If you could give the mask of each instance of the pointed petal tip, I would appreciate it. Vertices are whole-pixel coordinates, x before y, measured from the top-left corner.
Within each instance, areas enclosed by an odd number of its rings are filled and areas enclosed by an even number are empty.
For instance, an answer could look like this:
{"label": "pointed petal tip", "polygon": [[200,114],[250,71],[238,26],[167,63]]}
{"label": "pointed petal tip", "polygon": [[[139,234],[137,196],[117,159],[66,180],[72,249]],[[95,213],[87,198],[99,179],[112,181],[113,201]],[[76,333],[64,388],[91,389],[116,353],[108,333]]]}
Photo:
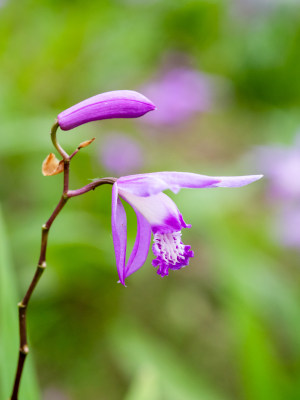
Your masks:
{"label": "pointed petal tip", "polygon": [[125,279],[124,281],[118,280],[117,282],[118,284],[122,284],[123,287],[127,288],[127,285],[125,283]]}
{"label": "pointed petal tip", "polygon": [[249,180],[249,183],[251,183],[261,179],[261,177],[262,179],[264,175],[262,174],[258,174],[260,175],[250,175],[248,176]]}
{"label": "pointed petal tip", "polygon": [[262,178],[264,176],[262,175],[247,175],[245,176],[230,176],[218,177],[218,183],[214,184],[212,187],[230,187],[232,188],[245,186],[258,180]]}
{"label": "pointed petal tip", "polygon": [[146,98],[145,98],[147,101],[147,103],[145,103],[145,110],[144,114],[148,113],[149,112],[157,110],[157,108],[155,104],[150,100]]}

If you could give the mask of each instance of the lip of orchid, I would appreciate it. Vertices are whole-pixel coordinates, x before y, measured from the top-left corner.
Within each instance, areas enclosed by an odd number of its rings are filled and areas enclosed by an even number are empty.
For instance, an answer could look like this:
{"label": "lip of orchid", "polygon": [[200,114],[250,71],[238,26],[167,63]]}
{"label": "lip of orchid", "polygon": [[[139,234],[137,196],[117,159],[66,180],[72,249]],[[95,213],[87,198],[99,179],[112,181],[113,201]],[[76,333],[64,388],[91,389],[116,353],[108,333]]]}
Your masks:
{"label": "lip of orchid", "polygon": [[[262,175],[256,175],[225,177],[213,177],[191,173],[177,172],[159,172],[153,173],[134,175],[122,177],[116,180],[113,185],[112,206],[112,230],[118,275],[121,283],[125,286],[125,279],[139,269],[145,263],[149,251],[152,231],[154,238],[153,252],[156,257],[152,262],[153,266],[158,268],[157,273],[163,277],[169,274],[169,270],[178,270],[188,265],[190,258],[194,256],[194,252],[181,241],[181,230],[192,226],[186,224],[174,201],[162,191],[169,189],[176,193],[182,188],[207,188],[226,187],[234,188],[244,186],[262,178]],[[120,198],[127,202],[135,211],[137,218],[137,233],[135,243],[128,261],[126,263],[127,230],[126,213]]]}
{"label": "lip of orchid", "polygon": [[116,118],[136,118],[156,109],[156,106],[146,97],[136,91],[126,90],[118,90],[109,92],[102,93],[87,99],[63,111],[57,116],[58,124],[62,130],[70,130],[81,125],[92,121]]}

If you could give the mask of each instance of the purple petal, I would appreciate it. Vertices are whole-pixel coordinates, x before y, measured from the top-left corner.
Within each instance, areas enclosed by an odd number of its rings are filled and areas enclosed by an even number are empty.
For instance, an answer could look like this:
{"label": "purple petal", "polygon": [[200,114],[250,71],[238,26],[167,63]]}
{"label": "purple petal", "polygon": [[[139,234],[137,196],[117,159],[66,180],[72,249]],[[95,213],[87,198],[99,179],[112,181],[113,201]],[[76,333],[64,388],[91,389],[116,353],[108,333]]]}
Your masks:
{"label": "purple petal", "polygon": [[136,196],[128,192],[119,189],[119,194],[124,200],[141,213],[151,226],[153,233],[160,232],[170,232],[179,231],[183,228],[187,228],[191,226],[186,224],[182,216],[173,200],[163,193],[160,193],[156,195],[145,197]]}
{"label": "purple petal", "polygon": [[135,195],[145,197],[154,195],[164,190],[169,189],[175,193],[178,193],[181,188],[203,188],[210,187],[214,184],[220,183],[218,178],[193,173],[179,172],[156,172],[154,173],[131,175],[119,178],[117,182],[119,189],[125,190]]}
{"label": "purple petal", "polygon": [[69,108],[58,115],[58,122],[62,130],[69,130],[88,122],[99,120],[115,118],[134,118],[139,117],[156,108],[152,102],[144,96],[137,92],[128,90],[120,90],[116,91],[106,92],[87,99]]}
{"label": "purple petal", "polygon": [[164,190],[169,189],[175,193],[177,193],[182,188],[200,188],[223,187],[236,187],[243,186],[260,179],[262,175],[239,176],[235,177],[214,177],[192,173],[178,172],[157,172],[155,173],[141,174],[122,177],[117,180],[119,189],[124,190],[137,196],[145,197],[154,195]]}
{"label": "purple petal", "polygon": [[112,229],[113,243],[114,245],[117,269],[120,281],[125,286],[125,267],[126,257],[127,235],[127,222],[125,210],[118,196],[118,188],[116,182],[112,189],[112,214],[111,219]]}
{"label": "purple petal", "polygon": [[231,187],[231,188],[244,186],[249,184],[262,178],[264,176],[262,175],[249,175],[247,176],[237,176],[219,177],[215,177],[219,182],[219,183],[211,185],[210,187]]}
{"label": "purple petal", "polygon": [[151,238],[151,227],[150,225],[140,212],[139,212],[133,207],[137,217],[137,233],[135,243],[132,251],[128,261],[126,265],[126,271],[125,278],[137,271],[145,262],[147,258],[150,246]]}

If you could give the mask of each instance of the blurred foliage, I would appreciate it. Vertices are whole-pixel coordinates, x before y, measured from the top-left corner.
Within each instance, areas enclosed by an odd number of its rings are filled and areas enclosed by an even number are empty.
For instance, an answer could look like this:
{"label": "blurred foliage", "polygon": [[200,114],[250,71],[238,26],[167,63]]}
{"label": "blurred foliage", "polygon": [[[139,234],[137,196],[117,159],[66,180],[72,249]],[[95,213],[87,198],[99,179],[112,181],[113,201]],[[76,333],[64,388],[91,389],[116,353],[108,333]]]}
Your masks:
{"label": "blurred foliage", "polygon": [[[6,258],[6,245],[0,240],[1,268],[12,276],[6,285],[1,274],[1,312],[15,321],[0,324],[0,347],[7,349],[11,366],[7,366],[5,388],[9,387],[17,350],[15,293],[24,293],[34,272],[39,250],[40,227],[50,215],[60,196],[62,181],[61,175],[46,178],[41,175],[41,163],[52,149],[49,132],[57,113],[83,99],[107,90],[138,89],[158,74],[171,54],[183,54],[195,69],[226,78],[231,94],[222,106],[207,114],[199,115],[177,128],[152,130],[141,121],[120,120],[97,122],[58,135],[62,143],[70,152],[82,141],[96,136],[97,140],[74,159],[71,174],[71,187],[76,188],[107,174],[99,160],[100,135],[115,131],[138,138],[145,150],[145,171],[178,170],[220,175],[238,175],[256,173],[256,165],[244,165],[243,156],[255,145],[271,143],[291,143],[299,124],[300,86],[299,73],[300,8],[298,2],[257,0],[249,13],[246,0],[219,1],[215,0],[115,0],[111,2],[51,0],[0,1],[0,132],[0,197],[7,225],[8,244],[12,251],[12,266]],[[33,297],[28,314],[31,353],[29,358],[34,358],[39,382],[45,399],[51,400],[51,393],[59,393],[63,399],[158,400],[229,399],[248,400],[273,399],[298,400],[300,396],[300,369],[299,252],[284,249],[274,242],[268,228],[273,216],[263,194],[264,186],[263,181],[237,190],[183,191],[176,196],[176,201],[187,222],[194,226],[183,233],[184,242],[191,244],[196,254],[190,266],[163,279],[157,277],[149,259],[143,268],[128,279],[126,289],[118,285],[110,227],[110,188],[103,187],[83,197],[72,199],[55,222],[49,236],[48,267]],[[136,223],[133,212],[127,206],[129,242],[133,245]]]}
{"label": "blurred foliage", "polygon": [[[0,207],[0,247],[1,251],[0,256],[0,325],[0,357],[1,361],[0,366],[0,394],[2,399],[7,399],[11,393],[13,381],[15,373],[18,354],[17,350],[19,341],[18,332],[18,318],[16,310],[17,299],[16,290],[16,280],[14,271],[12,268],[7,241],[5,228],[2,214],[2,210]],[[35,375],[33,371],[32,359],[30,359],[24,375],[20,395],[25,398],[36,400],[40,398]]]}

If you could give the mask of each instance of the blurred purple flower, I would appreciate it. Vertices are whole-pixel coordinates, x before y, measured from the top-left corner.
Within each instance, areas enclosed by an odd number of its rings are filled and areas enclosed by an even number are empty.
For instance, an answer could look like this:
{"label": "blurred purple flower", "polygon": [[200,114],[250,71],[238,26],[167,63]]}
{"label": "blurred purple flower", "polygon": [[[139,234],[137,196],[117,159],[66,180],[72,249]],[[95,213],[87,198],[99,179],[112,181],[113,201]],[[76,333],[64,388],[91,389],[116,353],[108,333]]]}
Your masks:
{"label": "blurred purple flower", "polygon": [[134,118],[139,117],[150,111],[155,110],[155,106],[149,99],[137,92],[128,90],[117,90],[96,95],[81,102],[60,113],[57,118],[59,126],[63,130],[69,130],[88,122],[99,120],[117,118]]}
{"label": "blurred purple flower", "polygon": [[[181,188],[241,187],[260,179],[262,175],[227,177],[213,177],[191,173],[177,172],[159,172],[121,177],[114,183],[112,193],[112,230],[118,275],[121,283],[125,286],[125,279],[139,269],[145,262],[148,255],[152,232],[154,236],[153,252],[156,257],[152,262],[153,267],[158,267],[157,273],[163,277],[169,274],[169,269],[177,270],[188,265],[190,258],[194,256],[193,251],[181,241],[181,228],[191,228],[191,225],[186,224],[181,214],[173,200],[163,193],[164,190],[169,189],[177,194]],[[126,264],[127,230],[126,214],[120,198],[130,204],[136,213],[137,221],[137,234],[134,246],[130,256]]]}
{"label": "blurred purple flower", "polygon": [[140,169],[143,165],[144,157],[142,147],[134,139],[118,133],[108,135],[101,143],[100,152],[100,161],[109,172],[118,176],[123,175],[129,174]]}
{"label": "blurred purple flower", "polygon": [[300,248],[300,203],[296,204],[285,204],[280,211],[275,222],[275,233],[279,242],[283,245],[290,248]]}
{"label": "blurred purple flower", "polygon": [[239,14],[243,16],[248,17],[259,15],[264,15],[262,14],[267,13],[274,8],[274,2],[272,3],[268,0],[235,0],[231,5],[233,11],[237,10]]}
{"label": "blurred purple flower", "polygon": [[153,99],[158,108],[155,114],[144,118],[149,124],[158,125],[171,125],[180,123],[190,118],[193,114],[210,110],[214,102],[215,92],[214,80],[210,76],[188,68],[181,67],[170,70],[159,79],[143,87],[143,92],[148,96]]}
{"label": "blurred purple flower", "polygon": [[276,146],[260,147],[255,150],[255,158],[259,166],[259,169],[267,176],[269,183],[269,195],[272,200],[277,199],[289,200],[300,199],[300,135],[299,133],[292,147]]}
{"label": "blurred purple flower", "polygon": [[[278,242],[283,246],[290,247],[300,248],[300,178],[300,133],[295,136],[294,143],[290,146],[277,145],[260,147],[254,150],[254,158],[258,167],[266,176],[268,185],[267,200],[272,203],[276,207],[272,229],[272,233]],[[253,155],[251,155],[252,160],[251,164],[253,164]]]}

